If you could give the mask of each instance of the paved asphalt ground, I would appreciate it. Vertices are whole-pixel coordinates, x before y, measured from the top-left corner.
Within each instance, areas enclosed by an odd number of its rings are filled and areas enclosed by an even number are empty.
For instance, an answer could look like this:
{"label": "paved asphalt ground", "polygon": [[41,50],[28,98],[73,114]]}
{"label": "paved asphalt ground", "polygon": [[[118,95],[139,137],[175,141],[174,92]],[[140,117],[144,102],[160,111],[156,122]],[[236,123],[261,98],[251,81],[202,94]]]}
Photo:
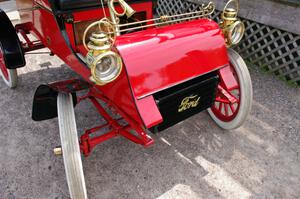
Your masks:
{"label": "paved asphalt ground", "polygon": [[[177,198],[191,199],[200,198],[300,198],[300,89],[290,87],[270,75],[262,74],[254,68],[250,68],[254,89],[254,102],[252,112],[244,126],[234,131],[224,131],[217,127],[205,111],[159,134],[153,136],[156,142],[152,148],[145,149],[122,138],[116,138],[108,141],[97,147],[91,156],[83,161],[88,191],[90,198],[112,199],[123,198],[135,199],[148,198],[170,199]],[[19,70],[19,86],[14,90],[8,89],[0,80],[0,199],[17,198],[40,199],[69,198],[62,157],[54,157],[52,151],[54,147],[60,145],[57,119],[38,123],[31,120],[31,110],[33,95],[38,84],[65,79],[76,75],[57,58],[46,55],[27,55],[27,67]],[[101,119],[88,103],[82,103],[76,109],[77,122],[81,133],[85,127],[90,127]]]}

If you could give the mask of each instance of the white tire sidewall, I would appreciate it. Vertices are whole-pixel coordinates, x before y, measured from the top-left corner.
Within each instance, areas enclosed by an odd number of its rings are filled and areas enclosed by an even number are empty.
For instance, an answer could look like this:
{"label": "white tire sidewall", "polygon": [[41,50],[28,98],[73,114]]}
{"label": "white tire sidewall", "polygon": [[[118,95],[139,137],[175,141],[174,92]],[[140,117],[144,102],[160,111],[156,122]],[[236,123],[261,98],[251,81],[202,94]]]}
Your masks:
{"label": "white tire sidewall", "polygon": [[60,134],[62,149],[65,168],[66,174],[70,195],[72,199],[87,199],[87,194],[84,176],[79,143],[76,124],[72,95],[68,94],[59,93],[57,101],[58,111],[58,115]]}
{"label": "white tire sidewall", "polygon": [[4,75],[0,69],[0,74],[5,84],[10,88],[15,88],[17,85],[18,79],[17,70],[15,69],[7,69],[8,71],[8,76],[9,80],[7,80],[4,76]]}

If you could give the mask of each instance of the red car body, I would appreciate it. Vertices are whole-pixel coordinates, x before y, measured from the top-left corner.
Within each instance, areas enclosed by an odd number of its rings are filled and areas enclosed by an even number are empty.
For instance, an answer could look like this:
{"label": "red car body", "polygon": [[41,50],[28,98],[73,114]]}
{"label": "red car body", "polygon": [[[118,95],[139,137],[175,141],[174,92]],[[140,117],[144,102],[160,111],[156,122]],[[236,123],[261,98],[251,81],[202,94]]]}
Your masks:
{"label": "red car body", "polygon": [[[109,11],[107,7],[103,7],[95,0],[84,1],[56,0],[33,0],[24,4],[19,0],[18,4],[21,12],[22,23],[15,26],[16,31],[24,38],[25,42],[21,42],[23,48],[18,54],[46,47],[61,59],[74,71],[82,77],[82,79],[68,80],[40,86],[37,90],[34,100],[32,118],[37,121],[53,118],[57,116],[56,98],[59,92],[73,93],[74,103],[78,103],[82,100],[89,98],[101,114],[110,123],[114,123],[116,130],[95,140],[90,139],[88,135],[98,128],[93,129],[81,137],[81,148],[85,155],[88,155],[92,148],[101,142],[114,136],[121,135],[139,144],[147,146],[154,142],[145,132],[145,128],[154,131],[160,131],[212,106],[216,100],[225,103],[238,103],[230,93],[230,89],[238,88],[238,81],[230,68],[228,53],[223,34],[218,24],[212,20],[205,18],[164,26],[154,26],[134,32],[128,32],[116,37],[113,49],[122,57],[123,65],[123,70],[116,80],[105,85],[97,85],[91,79],[91,70],[81,57],[85,57],[88,52],[80,41],[82,37],[79,33],[83,22],[88,24],[98,20],[108,15]],[[96,99],[104,101],[115,109],[128,123],[133,130],[137,131],[140,137],[134,136],[127,129],[120,131],[120,126],[102,110]],[[128,2],[136,12],[136,16],[148,20],[147,25],[152,24],[153,12],[153,1],[133,0]],[[88,95],[75,98],[77,90],[89,89]],[[183,104],[188,96],[199,96],[193,101]],[[239,107],[230,106],[234,118]],[[28,33],[33,35],[37,38],[36,42],[28,38]],[[30,14],[23,15],[22,10],[27,10],[30,4]],[[115,6],[117,12],[122,12],[122,6]],[[182,105],[186,106],[189,111],[183,112]],[[218,91],[220,97],[216,96]]]}
{"label": "red car body", "polygon": [[[117,81],[104,86],[95,86],[99,91],[116,104],[135,121],[146,128],[150,128],[160,123],[163,119],[154,100],[152,94],[216,70],[228,65],[228,61],[227,50],[222,32],[216,22],[208,19],[201,19],[163,27],[154,28],[122,35],[117,38],[116,47],[123,59],[124,63],[124,69]],[[87,53],[82,46],[76,46],[74,36],[72,24],[67,23],[61,24],[66,29],[62,31],[58,24],[57,20],[49,10],[53,10],[48,0],[35,1],[45,9],[37,9],[32,11],[32,21],[28,22],[32,33],[53,53],[59,57],[77,73],[83,77],[85,81],[90,82],[89,78],[91,74],[89,68],[79,60],[72,48],[81,53]],[[95,9],[72,12],[74,22],[87,20],[98,19],[104,16],[102,9]],[[131,5],[137,12],[146,12],[147,19],[152,18],[152,1],[133,2]],[[119,94],[121,89],[122,95]]]}

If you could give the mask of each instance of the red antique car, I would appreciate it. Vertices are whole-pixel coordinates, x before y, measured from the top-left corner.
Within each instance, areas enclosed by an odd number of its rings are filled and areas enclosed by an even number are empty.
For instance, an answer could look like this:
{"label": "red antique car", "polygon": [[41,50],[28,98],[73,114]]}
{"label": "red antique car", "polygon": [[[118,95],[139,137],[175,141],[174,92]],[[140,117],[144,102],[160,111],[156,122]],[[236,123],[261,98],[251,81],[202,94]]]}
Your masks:
{"label": "red antique car", "polygon": [[[250,111],[252,100],[252,85],[248,69],[242,58],[230,47],[239,43],[244,33],[244,24],[237,18],[238,8],[238,1],[230,0],[225,7],[219,24],[208,18],[215,10],[214,4],[199,5],[199,9],[193,12],[174,15],[157,16],[153,14],[153,2],[149,0],[132,0],[127,2],[119,0],[18,0],[17,3],[21,16],[22,23],[13,26],[4,12],[0,10],[0,61],[1,75],[5,83],[12,88],[17,85],[17,69],[26,65],[24,55],[28,52],[46,47],[82,77],[38,86],[34,98],[32,116],[33,120],[40,121],[58,117],[61,141],[61,147],[55,149],[55,154],[62,154],[71,198],[87,198],[87,194],[81,160],[81,154],[88,156],[96,145],[117,136],[121,136],[135,143],[147,147],[155,143],[148,133],[162,131],[206,109],[212,118],[222,129],[235,129],[242,125]],[[90,101],[99,113],[107,122],[87,130],[78,138],[74,111],[74,107],[84,100]]]}

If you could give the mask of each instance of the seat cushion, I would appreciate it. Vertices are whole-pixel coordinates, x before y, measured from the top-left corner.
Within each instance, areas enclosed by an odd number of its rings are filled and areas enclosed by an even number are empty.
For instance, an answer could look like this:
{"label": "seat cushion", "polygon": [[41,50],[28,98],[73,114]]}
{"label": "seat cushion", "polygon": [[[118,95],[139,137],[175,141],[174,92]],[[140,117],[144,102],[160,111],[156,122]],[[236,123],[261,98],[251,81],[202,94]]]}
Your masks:
{"label": "seat cushion", "polygon": [[[82,9],[94,7],[101,7],[101,0],[56,0],[56,2],[55,2],[58,9],[62,11],[66,11],[78,9]],[[142,1],[147,1],[145,0],[128,0],[126,1],[130,3]],[[106,1],[103,2],[106,4]]]}
{"label": "seat cushion", "polygon": [[76,9],[80,9],[94,7],[100,7],[101,5],[101,1],[99,0],[56,0],[56,4],[59,10],[65,11],[70,10]]}

